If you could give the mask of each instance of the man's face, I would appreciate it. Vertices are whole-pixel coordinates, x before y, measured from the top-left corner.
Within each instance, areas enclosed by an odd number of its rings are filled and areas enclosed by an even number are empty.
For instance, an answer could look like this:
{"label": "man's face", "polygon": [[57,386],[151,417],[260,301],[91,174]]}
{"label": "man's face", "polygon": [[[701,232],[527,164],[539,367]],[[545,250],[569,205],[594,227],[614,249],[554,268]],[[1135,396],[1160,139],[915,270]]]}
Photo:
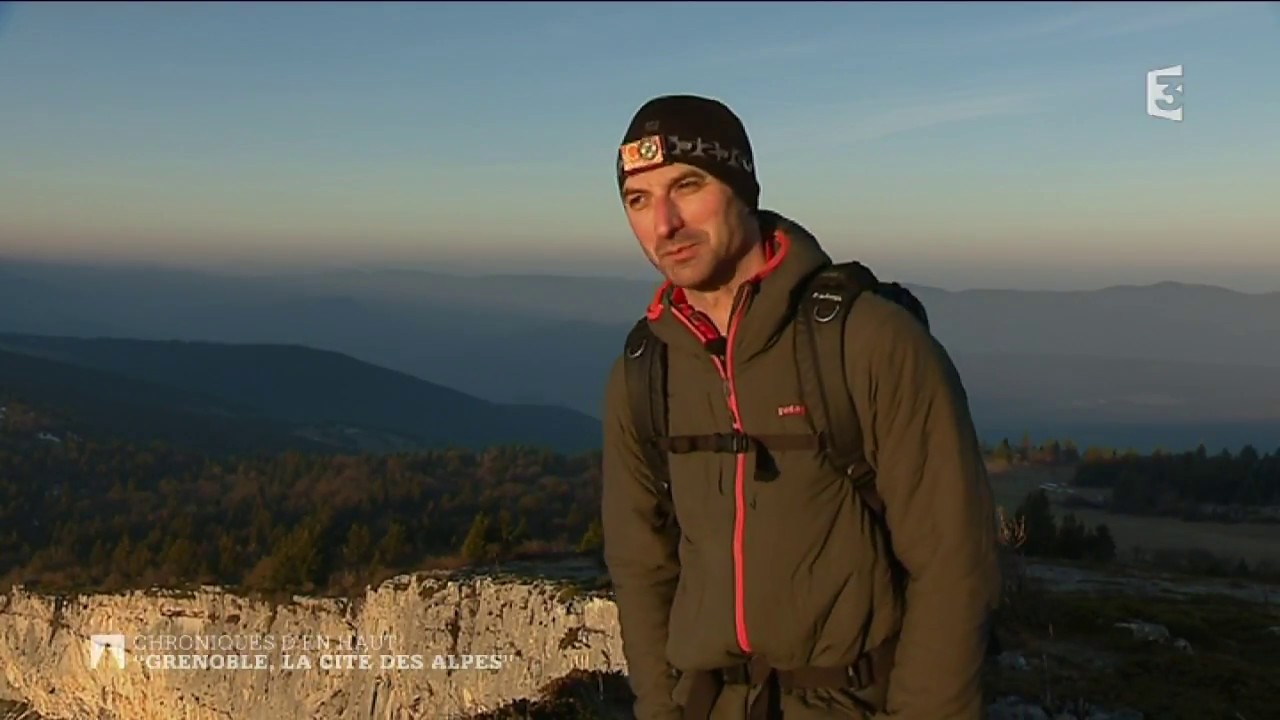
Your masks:
{"label": "man's face", "polygon": [[727,185],[696,167],[678,163],[649,170],[627,178],[623,187],[623,203],[630,226],[644,253],[659,272],[677,287],[706,291],[717,289],[732,280],[739,262],[748,249],[746,228],[750,217],[746,208]]}

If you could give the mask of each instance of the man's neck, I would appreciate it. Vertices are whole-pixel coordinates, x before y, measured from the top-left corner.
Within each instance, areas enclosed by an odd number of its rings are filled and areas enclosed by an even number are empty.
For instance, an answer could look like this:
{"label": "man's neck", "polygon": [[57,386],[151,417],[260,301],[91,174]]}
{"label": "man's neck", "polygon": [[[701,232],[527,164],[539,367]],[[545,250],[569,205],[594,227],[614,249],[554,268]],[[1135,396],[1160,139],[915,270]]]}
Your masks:
{"label": "man's neck", "polygon": [[743,282],[759,273],[764,267],[766,262],[762,243],[756,242],[739,263],[732,280],[718,288],[702,291],[686,289],[685,294],[688,301],[694,308],[708,316],[722,334],[727,334],[734,300],[738,290]]}

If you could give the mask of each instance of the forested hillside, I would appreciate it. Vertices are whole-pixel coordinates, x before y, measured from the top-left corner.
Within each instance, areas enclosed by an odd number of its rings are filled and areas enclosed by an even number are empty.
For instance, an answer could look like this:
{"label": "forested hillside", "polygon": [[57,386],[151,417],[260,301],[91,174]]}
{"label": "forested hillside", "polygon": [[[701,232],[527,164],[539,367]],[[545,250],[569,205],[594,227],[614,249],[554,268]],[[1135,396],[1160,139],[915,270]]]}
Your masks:
{"label": "forested hillside", "polygon": [[482,452],[460,450],[387,455],[305,455],[296,453],[223,461],[162,445],[69,440],[31,443],[0,442],[0,573],[5,583],[26,582],[46,587],[114,589],[149,584],[172,586],[206,583],[313,593],[348,590],[396,572],[474,560],[511,558],[519,552],[575,551],[599,530],[591,527],[598,502],[598,461],[592,456],[567,457],[540,450],[497,448]]}
{"label": "forested hillside", "polygon": [[[114,589],[147,585],[223,584],[252,590],[344,594],[397,572],[551,553],[591,551],[599,547],[599,453],[564,455],[542,449],[496,446],[489,449],[360,454],[277,452],[209,454],[164,443],[84,437],[62,431],[56,419],[37,409],[10,402],[0,416],[0,580],[46,587]],[[1083,484],[1134,483],[1166,489],[1150,497],[1216,497],[1208,478],[1221,477],[1224,497],[1259,502],[1275,499],[1278,463],[1275,455],[1210,456],[1205,453],[1147,458],[1110,449],[1088,448],[1080,454],[1069,441],[1034,444],[1026,437],[1015,447],[1004,440],[988,453],[993,462],[1074,464]],[[1015,512],[1029,519],[1032,554],[1106,562],[1116,553],[1105,529],[1047,517],[1049,504],[1034,495]]]}
{"label": "forested hillside", "polygon": [[1131,454],[1112,457],[1086,457],[1088,461],[1077,468],[1073,484],[1083,488],[1105,488],[1111,490],[1110,508],[1115,512],[1161,515],[1179,515],[1195,520],[1203,505],[1255,507],[1280,505],[1280,450],[1262,456],[1253,446],[1245,446],[1236,455],[1224,450],[1213,456],[1202,446],[1193,452],[1175,453],[1156,452],[1146,456]]}
{"label": "forested hillside", "polygon": [[1280,446],[1273,452],[1262,454],[1253,445],[1245,445],[1237,454],[1224,449],[1212,454],[1203,444],[1193,451],[1174,453],[1158,449],[1146,455],[1131,449],[1090,446],[1081,451],[1072,440],[1049,440],[1034,444],[1028,435],[1015,445],[1005,438],[986,451],[989,461],[1000,464],[1028,464],[1073,467],[1072,489],[1103,490],[1103,493],[1084,493],[1076,501],[1124,514],[1178,516],[1189,521],[1226,514],[1233,517],[1280,521],[1280,511],[1272,517],[1261,509],[1280,508]]}

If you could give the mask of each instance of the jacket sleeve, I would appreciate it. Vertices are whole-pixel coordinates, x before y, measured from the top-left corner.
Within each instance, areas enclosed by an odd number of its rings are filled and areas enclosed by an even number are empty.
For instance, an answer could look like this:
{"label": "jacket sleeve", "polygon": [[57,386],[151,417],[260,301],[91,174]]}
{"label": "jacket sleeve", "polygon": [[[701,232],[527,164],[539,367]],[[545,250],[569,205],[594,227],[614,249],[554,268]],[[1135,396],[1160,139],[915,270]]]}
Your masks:
{"label": "jacket sleeve", "polygon": [[658,503],[630,419],[621,357],[615,363],[609,377],[603,414],[602,507],[603,553],[614,590],[629,681],[636,698],[634,713],[635,720],[678,720],[681,712],[672,697],[676,680],[666,659],[669,614],[680,570],[675,542],[666,540],[652,525]]}
{"label": "jacket sleeve", "polygon": [[908,574],[903,625],[889,687],[885,717],[901,720],[979,720],[983,715],[981,671],[985,660],[991,611],[998,605],[1001,586],[994,501],[963,385],[947,352],[913,316],[899,306],[873,295],[856,302],[851,325],[866,328],[848,340],[868,349],[863,366],[851,369],[850,388],[861,388],[858,399],[868,411],[863,419],[868,459],[874,466],[895,553]]}

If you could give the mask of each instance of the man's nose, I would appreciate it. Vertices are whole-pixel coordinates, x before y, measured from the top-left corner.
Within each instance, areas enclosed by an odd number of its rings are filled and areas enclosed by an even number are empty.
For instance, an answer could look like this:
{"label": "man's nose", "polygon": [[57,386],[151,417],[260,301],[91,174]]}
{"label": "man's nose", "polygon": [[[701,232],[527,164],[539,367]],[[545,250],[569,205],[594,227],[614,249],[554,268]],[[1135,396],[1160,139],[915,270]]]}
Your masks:
{"label": "man's nose", "polygon": [[685,226],[680,215],[679,209],[672,198],[666,195],[659,195],[655,204],[654,220],[656,233],[661,237],[669,239]]}

